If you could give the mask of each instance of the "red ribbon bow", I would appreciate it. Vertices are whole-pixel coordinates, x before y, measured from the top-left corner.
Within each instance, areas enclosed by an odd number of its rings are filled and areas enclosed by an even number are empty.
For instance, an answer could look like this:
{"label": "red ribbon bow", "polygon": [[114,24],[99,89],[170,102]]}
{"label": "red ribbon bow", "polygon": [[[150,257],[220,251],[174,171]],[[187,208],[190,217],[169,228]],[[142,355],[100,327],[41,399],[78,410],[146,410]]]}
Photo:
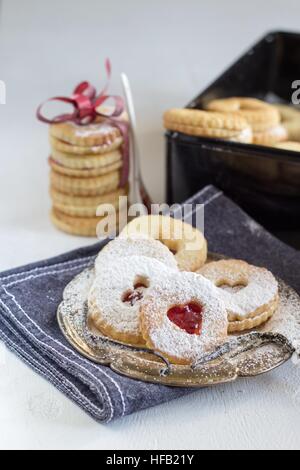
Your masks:
{"label": "red ribbon bow", "polygon": [[[99,116],[105,118],[105,121],[119,129],[123,137],[123,165],[120,182],[121,187],[125,186],[128,182],[129,170],[129,148],[128,125],[126,121],[119,119],[125,108],[123,98],[115,95],[108,95],[107,92],[111,75],[111,68],[110,61],[107,59],[105,63],[105,67],[107,75],[107,83],[101,92],[97,96],[96,88],[87,81],[82,82],[75,88],[71,97],[56,96],[45,101],[38,107],[36,115],[39,120],[48,124],[57,124],[69,121],[76,123],[78,125],[86,125],[92,123]],[[45,104],[53,101],[58,101],[69,104],[73,107],[73,112],[64,114],[57,115],[51,119],[47,118],[42,114],[42,110]],[[104,104],[107,100],[111,100],[115,103],[112,112],[108,114],[99,111],[99,107]]]}

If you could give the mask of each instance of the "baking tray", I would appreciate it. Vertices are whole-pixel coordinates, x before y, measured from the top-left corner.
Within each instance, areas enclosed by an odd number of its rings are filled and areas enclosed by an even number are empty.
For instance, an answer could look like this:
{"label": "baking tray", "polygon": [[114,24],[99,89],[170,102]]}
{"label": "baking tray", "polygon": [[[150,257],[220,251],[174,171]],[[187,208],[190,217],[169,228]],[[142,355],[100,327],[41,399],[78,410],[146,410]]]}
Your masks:
{"label": "baking tray", "polygon": [[[184,201],[208,184],[215,184],[252,216],[266,227],[272,230],[300,229],[300,153],[272,148],[190,136],[175,132],[166,132],[167,148],[167,199],[170,204]],[[271,102],[291,103],[292,83],[300,77],[300,34],[274,31],[266,35],[227,70],[211,85],[189,103],[186,107],[202,109],[210,100],[223,97],[238,96],[254,97]]]}

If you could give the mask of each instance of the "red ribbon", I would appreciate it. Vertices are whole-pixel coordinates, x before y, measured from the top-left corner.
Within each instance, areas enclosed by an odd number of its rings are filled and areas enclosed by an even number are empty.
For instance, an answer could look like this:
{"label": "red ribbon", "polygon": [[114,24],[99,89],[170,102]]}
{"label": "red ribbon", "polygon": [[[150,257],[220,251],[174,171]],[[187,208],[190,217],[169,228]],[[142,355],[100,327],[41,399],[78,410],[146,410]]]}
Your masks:
{"label": "red ribbon", "polygon": [[[107,92],[111,75],[111,68],[110,61],[107,59],[105,63],[105,67],[107,75],[107,81],[105,86],[101,92],[97,95],[96,88],[86,81],[82,82],[75,88],[71,97],[58,96],[48,99],[39,106],[36,114],[38,119],[43,122],[49,124],[57,124],[70,121],[83,126],[94,122],[98,116],[102,117],[113,126],[119,129],[123,137],[123,166],[120,181],[121,188],[126,185],[128,181],[129,171],[129,146],[128,123],[117,118],[121,116],[125,108],[123,98],[115,95],[108,95]],[[61,114],[50,119],[45,117],[41,112],[45,104],[53,101],[58,101],[69,104],[73,107],[72,113]],[[98,111],[97,108],[104,104],[107,100],[111,100],[115,103],[112,112],[108,114]]]}

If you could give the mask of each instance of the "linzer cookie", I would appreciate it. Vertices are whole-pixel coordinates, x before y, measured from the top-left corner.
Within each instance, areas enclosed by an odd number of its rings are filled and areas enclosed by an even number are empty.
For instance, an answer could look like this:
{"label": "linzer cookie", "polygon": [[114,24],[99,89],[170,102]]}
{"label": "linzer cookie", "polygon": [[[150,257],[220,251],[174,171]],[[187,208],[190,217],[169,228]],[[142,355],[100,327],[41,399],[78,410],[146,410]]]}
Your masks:
{"label": "linzer cookie", "polygon": [[227,339],[228,320],[225,307],[218,295],[217,290],[213,284],[205,278],[194,273],[187,272],[179,273],[175,272],[161,278],[146,291],[140,310],[141,331],[148,347],[157,351],[168,357],[172,362],[182,364],[189,364],[196,361],[202,356],[214,350]]}
{"label": "linzer cookie", "polygon": [[216,138],[247,143],[252,142],[252,131],[247,121],[242,117],[234,114],[214,113],[207,111],[192,109],[172,109],[164,112],[164,124],[165,128],[170,130],[184,133],[189,135]]}
{"label": "linzer cookie", "polygon": [[243,261],[237,260],[223,260],[214,262],[208,264],[198,271],[201,275],[206,277],[216,285],[227,310],[229,323],[229,332],[233,332],[242,331],[256,327],[267,321],[274,313],[278,306],[278,284],[272,273],[265,269],[252,266]]}
{"label": "linzer cookie", "polygon": [[162,243],[150,237],[148,237],[140,234],[132,237],[119,237],[113,240],[104,247],[100,252],[95,262],[95,266],[96,274],[104,268],[104,269],[113,257],[120,258],[135,256],[143,256],[156,259],[172,269],[178,270],[178,266],[175,258],[171,251]]}
{"label": "linzer cookie", "polygon": [[159,283],[166,277],[170,275],[171,271],[166,265],[154,259],[142,256],[135,256],[125,257],[120,259],[112,256],[98,272],[93,286],[89,295],[89,315],[93,322],[100,331],[114,339],[127,343],[142,345],[145,343],[141,330],[140,323],[140,306],[146,291],[154,284]]}

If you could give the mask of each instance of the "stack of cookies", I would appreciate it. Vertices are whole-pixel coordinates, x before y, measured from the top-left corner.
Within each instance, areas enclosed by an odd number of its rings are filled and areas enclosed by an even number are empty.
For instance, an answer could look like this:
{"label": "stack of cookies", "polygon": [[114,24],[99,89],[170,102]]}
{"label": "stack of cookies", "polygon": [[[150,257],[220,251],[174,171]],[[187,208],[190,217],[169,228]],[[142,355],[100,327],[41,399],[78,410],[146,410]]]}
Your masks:
{"label": "stack of cookies", "polygon": [[128,196],[128,187],[120,187],[120,181],[123,164],[122,148],[123,140],[122,134],[118,128],[103,120],[98,121],[88,125],[80,126],[72,122],[50,125],[50,136],[51,154],[49,160],[51,171],[50,178],[51,184],[50,191],[52,202],[51,218],[55,226],[64,231],[71,234],[85,236],[96,236],[97,226],[101,219],[97,214],[97,208],[103,204],[109,204],[119,211],[119,196]]}

